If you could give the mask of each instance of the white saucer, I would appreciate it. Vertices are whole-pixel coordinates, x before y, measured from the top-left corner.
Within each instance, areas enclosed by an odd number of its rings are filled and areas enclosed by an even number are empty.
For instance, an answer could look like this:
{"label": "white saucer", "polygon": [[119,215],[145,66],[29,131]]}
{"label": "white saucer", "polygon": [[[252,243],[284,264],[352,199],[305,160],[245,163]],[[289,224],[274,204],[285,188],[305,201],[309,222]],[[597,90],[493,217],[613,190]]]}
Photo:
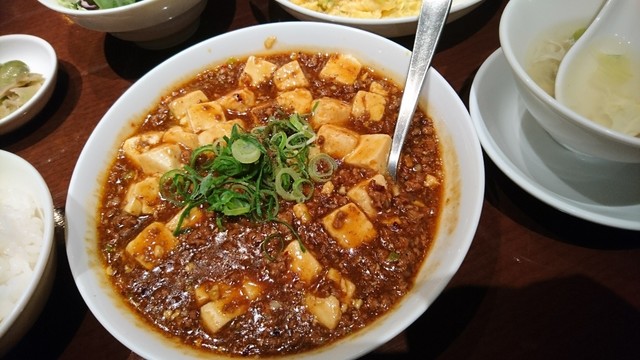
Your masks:
{"label": "white saucer", "polygon": [[640,230],[640,164],[626,164],[610,162],[581,155],[564,148],[553,140],[539,125],[526,109],[517,92],[510,69],[501,49],[497,49],[482,65],[476,75],[471,88],[469,103],[470,113],[480,141],[486,153],[499,168],[513,181],[533,196],[561,211],[592,222],[623,229]]}

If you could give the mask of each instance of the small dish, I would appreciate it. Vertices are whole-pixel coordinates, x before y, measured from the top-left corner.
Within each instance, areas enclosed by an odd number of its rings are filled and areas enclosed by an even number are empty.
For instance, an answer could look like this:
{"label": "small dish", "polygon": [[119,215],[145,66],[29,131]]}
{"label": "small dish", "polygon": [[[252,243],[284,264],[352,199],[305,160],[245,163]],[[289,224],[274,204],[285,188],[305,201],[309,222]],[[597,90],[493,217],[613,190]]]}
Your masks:
{"label": "small dish", "polygon": [[622,229],[640,230],[640,164],[629,164],[612,162],[578,154],[567,149],[553,140],[526,109],[515,88],[515,81],[501,49],[497,49],[481,66],[472,84],[469,103],[470,113],[480,141],[486,153],[507,176],[526,191],[540,200],[561,211],[592,222]]}
{"label": "small dish", "polygon": [[51,97],[55,87],[58,63],[56,53],[52,46],[46,41],[36,36],[21,34],[14,34],[0,36],[0,63],[4,63],[12,60],[20,60],[29,66],[31,72],[41,74],[44,79],[43,84],[33,97],[15,111],[5,117],[0,119],[0,135],[7,133],[23,125],[37,115],[44,107]]}
{"label": "small dish", "polygon": [[[0,239],[0,251],[11,253],[10,262],[0,257],[0,263],[3,272],[0,278],[0,301],[2,308],[0,315],[0,359],[26,333],[38,317],[47,301],[55,278],[56,262],[54,232],[53,202],[48,186],[38,171],[27,161],[15,154],[0,149],[0,209],[2,213],[0,235],[5,239]],[[29,240],[18,246],[15,241],[19,237]],[[35,236],[40,234],[40,229],[42,234],[38,245]],[[26,214],[32,208],[34,213]],[[33,223],[34,227],[26,226]],[[6,274],[13,273],[15,277]],[[10,211],[10,215],[4,211]]]}
{"label": "small dish", "polygon": [[[302,6],[294,4],[289,0],[276,0],[284,10],[299,20],[308,21],[315,21],[333,23],[351,26],[376,33],[386,37],[395,37],[411,35],[415,34],[418,19],[418,15],[396,18],[374,19],[351,18],[340,16],[331,15],[311,10]],[[467,14],[480,4],[484,0],[453,0],[447,22],[451,22]]]}

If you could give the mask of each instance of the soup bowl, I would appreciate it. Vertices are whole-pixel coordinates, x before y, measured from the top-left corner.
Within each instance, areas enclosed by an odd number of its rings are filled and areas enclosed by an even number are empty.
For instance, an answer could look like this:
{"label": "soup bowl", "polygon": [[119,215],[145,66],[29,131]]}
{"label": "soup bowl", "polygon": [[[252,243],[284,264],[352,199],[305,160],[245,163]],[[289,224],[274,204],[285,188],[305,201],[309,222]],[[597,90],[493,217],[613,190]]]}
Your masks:
{"label": "soup bowl", "polygon": [[[296,22],[283,22],[246,28],[220,35],[186,49],[150,71],[125,92],[102,118],[83,149],[72,176],[66,205],[68,258],[75,282],[89,308],[104,327],[123,344],[144,358],[226,358],[222,355],[201,352],[175,341],[153,330],[124,304],[107,279],[97,245],[97,210],[101,184],[122,140],[131,133],[131,123],[138,122],[166,92],[205,69],[217,64],[251,55],[300,51],[348,53],[401,84],[408,67],[410,51],[380,36],[354,28],[331,24]],[[398,334],[420,316],[443,290],[462,262],[473,239],[481,211],[484,188],[484,174],[481,150],[468,113],[461,100],[442,76],[432,69],[426,80],[420,103],[435,122],[441,143],[445,174],[445,186],[442,212],[435,241],[415,280],[415,286],[390,312],[362,330],[321,348],[288,357],[297,359],[302,355],[312,359],[353,358],[372,350]]]}
{"label": "soup bowl", "polygon": [[600,9],[605,0],[512,0],[507,4],[501,18],[499,28],[500,44],[513,74],[518,91],[527,109],[547,133],[560,144],[580,154],[606,160],[627,163],[640,163],[640,138],[614,131],[586,118],[558,101],[539,86],[527,71],[534,46],[547,37],[551,40],[559,32],[568,31],[568,35],[582,27],[587,27]]}

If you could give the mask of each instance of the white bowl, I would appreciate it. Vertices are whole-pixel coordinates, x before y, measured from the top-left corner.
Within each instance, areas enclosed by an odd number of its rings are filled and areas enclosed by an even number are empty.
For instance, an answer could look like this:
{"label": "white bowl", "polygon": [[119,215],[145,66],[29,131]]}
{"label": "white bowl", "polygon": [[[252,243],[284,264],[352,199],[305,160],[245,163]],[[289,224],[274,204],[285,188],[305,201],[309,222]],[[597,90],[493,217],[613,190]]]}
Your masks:
{"label": "white bowl", "polygon": [[[311,10],[302,6],[294,4],[289,0],[276,0],[284,10],[299,20],[326,22],[351,26],[376,33],[386,37],[397,37],[415,34],[418,20],[418,15],[395,18],[373,19],[362,19],[331,15]],[[465,15],[479,5],[484,0],[453,0],[447,22],[453,21]]]}
{"label": "white bowl", "polygon": [[[116,154],[119,143],[134,120],[139,120],[153,104],[160,100],[164,92],[208,67],[253,54],[278,53],[299,50],[329,52],[347,52],[401,84],[408,67],[410,52],[396,43],[371,33],[344,26],[311,22],[283,22],[245,28],[212,38],[185,50],[156,67],[134,84],[121,96],[100,121],[82,151],[72,176],[66,206],[67,226],[67,249],[72,273],[82,296],[95,316],[108,331],[126,346],[144,358],[202,358],[204,353],[176,344],[155,331],[148,330],[146,324],[129,310],[115,294],[102,268],[97,247],[96,226],[97,196],[107,168]],[[484,190],[484,171],[481,150],[468,112],[457,94],[433,68],[429,74],[422,93],[421,103],[434,120],[442,142],[446,183],[445,204],[436,240],[417,277],[415,287],[392,311],[361,331],[336,343],[304,355],[314,359],[341,358],[352,358],[376,348],[402,331],[421,315],[442,291],[461,264],[472,241],[480,216]],[[265,39],[271,35],[277,39],[270,49],[265,49]]]}
{"label": "white bowl", "polygon": [[54,233],[53,201],[46,183],[40,174],[30,163],[18,156],[9,152],[0,150],[0,188],[19,192],[32,198],[37,207],[43,223],[43,234],[40,251],[30,280],[11,310],[0,323],[0,357],[19,341],[22,336],[27,332],[39,315],[47,300],[54,281],[56,263]]}
{"label": "white bowl", "polygon": [[0,36],[0,63],[4,63],[12,60],[20,60],[29,66],[31,72],[42,74],[44,81],[41,87],[32,98],[15,111],[7,116],[0,119],[0,135],[11,131],[21,126],[30,120],[42,110],[49,100],[55,88],[58,64],[56,53],[52,46],[46,41],[36,36],[19,34]]}
{"label": "white bowl", "polygon": [[530,49],[541,36],[561,26],[574,23],[588,24],[598,12],[604,0],[511,0],[507,5],[501,17],[499,30],[500,42],[506,58],[514,75],[516,86],[528,110],[544,129],[560,144],[579,153],[611,161],[634,163],[640,163],[640,138],[618,133],[585,118],[559,102],[535,83],[525,70]]}
{"label": "white bowl", "polygon": [[145,0],[129,5],[110,9],[92,10],[78,10],[67,8],[59,4],[57,0],[37,0],[43,5],[54,11],[66,16],[78,25],[91,30],[109,33],[118,38],[136,43],[142,47],[149,48],[163,48],[175,45],[185,40],[195,32],[199,23],[200,15],[206,6],[207,0]]}

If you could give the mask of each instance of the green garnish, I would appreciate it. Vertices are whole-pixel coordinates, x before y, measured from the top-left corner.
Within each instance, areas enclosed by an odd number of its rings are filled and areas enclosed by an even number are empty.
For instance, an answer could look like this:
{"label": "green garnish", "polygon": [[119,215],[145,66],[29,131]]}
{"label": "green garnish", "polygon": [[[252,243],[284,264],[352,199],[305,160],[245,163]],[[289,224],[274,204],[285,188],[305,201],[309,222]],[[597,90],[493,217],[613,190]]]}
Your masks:
{"label": "green garnish", "polygon": [[579,39],[586,30],[586,27],[583,27],[578,29],[572,34],[571,39],[572,39],[574,43]]}
{"label": "green garnish", "polygon": [[224,217],[245,216],[256,222],[274,221],[286,225],[299,241],[299,237],[290,225],[277,219],[280,199],[287,201],[304,202],[312,196],[315,182],[325,182],[330,179],[337,165],[331,157],[322,153],[310,158],[310,150],[317,136],[307,122],[304,116],[294,114],[285,119],[269,118],[267,125],[254,128],[251,132],[245,132],[237,125],[233,127],[231,134],[210,144],[199,147],[193,151],[189,164],[180,169],[175,169],[163,174],[160,180],[160,190],[162,198],[184,209],[180,216],[175,234],[179,234],[184,219],[192,208],[204,205],[207,210],[217,213],[217,225],[222,229]]}
{"label": "green garnish", "polygon": [[94,3],[101,9],[107,9],[119,7],[135,3],[137,1],[135,0],[93,0]]}
{"label": "green garnish", "polygon": [[[262,251],[267,259],[271,261],[275,260],[277,255],[284,250],[284,237],[279,233],[273,233],[266,237],[261,243],[261,247]],[[275,247],[275,249],[272,248]]]}

